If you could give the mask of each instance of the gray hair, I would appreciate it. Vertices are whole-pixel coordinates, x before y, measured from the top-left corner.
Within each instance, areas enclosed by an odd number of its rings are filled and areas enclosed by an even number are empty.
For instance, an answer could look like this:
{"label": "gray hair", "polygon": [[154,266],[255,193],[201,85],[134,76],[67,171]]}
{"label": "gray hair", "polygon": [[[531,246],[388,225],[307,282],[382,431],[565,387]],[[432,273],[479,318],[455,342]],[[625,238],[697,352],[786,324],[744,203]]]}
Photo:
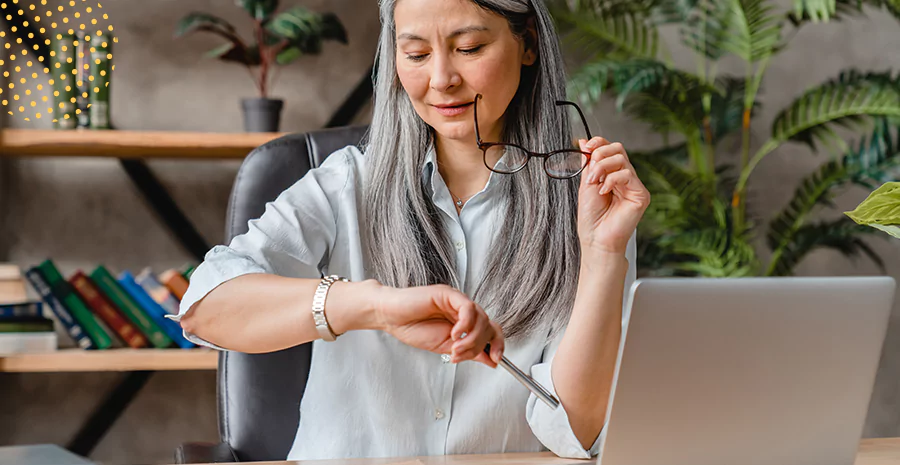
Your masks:
{"label": "gray hair", "polygon": [[[433,139],[433,129],[419,117],[398,79],[395,60],[396,49],[394,11],[397,0],[380,0],[381,30],[376,59],[373,119],[366,142],[367,179],[364,191],[364,216],[367,220],[367,250],[375,278],[387,286],[404,287],[443,283],[461,289],[461,277],[457,275],[454,250],[442,224],[443,219],[429,197],[422,176],[427,150]],[[513,175],[504,175],[498,186],[505,203],[504,221],[494,239],[481,281],[472,296],[499,323],[508,339],[514,340],[537,331],[554,337],[566,324],[574,303],[580,260],[576,221],[579,177],[565,181],[548,178],[539,160],[533,160],[525,169]],[[567,146],[572,140],[567,116],[554,102],[565,97],[566,79],[558,38],[543,0],[472,0],[476,5],[506,18],[513,33],[525,41],[527,22],[533,18],[537,33],[535,48],[538,55],[535,65],[523,67],[520,85],[507,110],[503,131],[504,141],[519,144],[532,150],[545,152]]]}

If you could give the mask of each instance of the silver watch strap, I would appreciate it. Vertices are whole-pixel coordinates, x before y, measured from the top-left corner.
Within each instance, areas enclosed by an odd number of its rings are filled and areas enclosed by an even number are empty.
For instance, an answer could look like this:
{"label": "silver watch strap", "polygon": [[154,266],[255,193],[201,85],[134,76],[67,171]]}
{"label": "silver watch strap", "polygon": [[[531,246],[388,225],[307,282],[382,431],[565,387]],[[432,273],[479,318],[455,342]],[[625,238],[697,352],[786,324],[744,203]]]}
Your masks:
{"label": "silver watch strap", "polygon": [[348,279],[335,275],[330,275],[322,278],[316,289],[313,300],[312,308],[312,312],[317,331],[324,341],[335,341],[338,336],[333,331],[328,323],[325,312],[325,303],[328,291],[333,283],[338,281],[349,282]]}

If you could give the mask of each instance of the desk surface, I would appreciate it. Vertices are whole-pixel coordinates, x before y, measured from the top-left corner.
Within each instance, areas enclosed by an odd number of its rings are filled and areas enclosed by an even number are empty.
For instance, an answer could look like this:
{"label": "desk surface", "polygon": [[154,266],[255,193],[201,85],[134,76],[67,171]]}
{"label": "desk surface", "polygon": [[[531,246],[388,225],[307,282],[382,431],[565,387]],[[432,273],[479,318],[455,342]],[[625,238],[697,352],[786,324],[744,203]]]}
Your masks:
{"label": "desk surface", "polygon": [[[531,453],[484,455],[471,455],[439,456],[412,458],[381,458],[302,461],[255,462],[256,465],[335,465],[341,464],[356,465],[504,465],[547,465],[570,464],[589,464],[593,462],[582,460],[561,459],[548,452],[535,454]],[[861,441],[859,451],[855,465],[900,465],[900,438],[887,438],[885,439],[865,439]]]}

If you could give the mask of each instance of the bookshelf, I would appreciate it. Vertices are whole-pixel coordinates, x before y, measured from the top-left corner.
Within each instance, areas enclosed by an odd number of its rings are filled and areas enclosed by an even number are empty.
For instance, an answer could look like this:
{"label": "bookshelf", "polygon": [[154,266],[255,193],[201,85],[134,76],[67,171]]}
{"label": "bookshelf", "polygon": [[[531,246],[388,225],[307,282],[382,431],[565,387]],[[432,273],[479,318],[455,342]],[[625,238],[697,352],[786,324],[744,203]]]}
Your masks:
{"label": "bookshelf", "polygon": [[1,129],[0,134],[0,157],[25,157],[46,156],[69,157],[105,157],[122,159],[149,158],[190,159],[242,159],[255,148],[287,133],[223,133],[201,132],[106,130]]}
{"label": "bookshelf", "polygon": [[102,350],[85,350],[74,348],[45,353],[0,355],[0,372],[30,373],[49,372],[158,371],[212,370],[217,369],[218,352],[210,349],[131,349],[121,348]]}

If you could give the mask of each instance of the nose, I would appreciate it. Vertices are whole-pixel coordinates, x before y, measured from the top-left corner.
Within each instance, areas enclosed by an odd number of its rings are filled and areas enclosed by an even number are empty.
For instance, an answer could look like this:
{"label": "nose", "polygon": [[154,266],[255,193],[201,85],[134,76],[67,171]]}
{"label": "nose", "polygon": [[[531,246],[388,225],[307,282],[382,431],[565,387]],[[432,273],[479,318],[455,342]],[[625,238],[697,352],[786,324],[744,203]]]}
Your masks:
{"label": "nose", "polygon": [[462,79],[449,57],[444,54],[434,54],[432,61],[432,65],[430,85],[434,90],[442,92],[446,91],[450,88],[461,85]]}

